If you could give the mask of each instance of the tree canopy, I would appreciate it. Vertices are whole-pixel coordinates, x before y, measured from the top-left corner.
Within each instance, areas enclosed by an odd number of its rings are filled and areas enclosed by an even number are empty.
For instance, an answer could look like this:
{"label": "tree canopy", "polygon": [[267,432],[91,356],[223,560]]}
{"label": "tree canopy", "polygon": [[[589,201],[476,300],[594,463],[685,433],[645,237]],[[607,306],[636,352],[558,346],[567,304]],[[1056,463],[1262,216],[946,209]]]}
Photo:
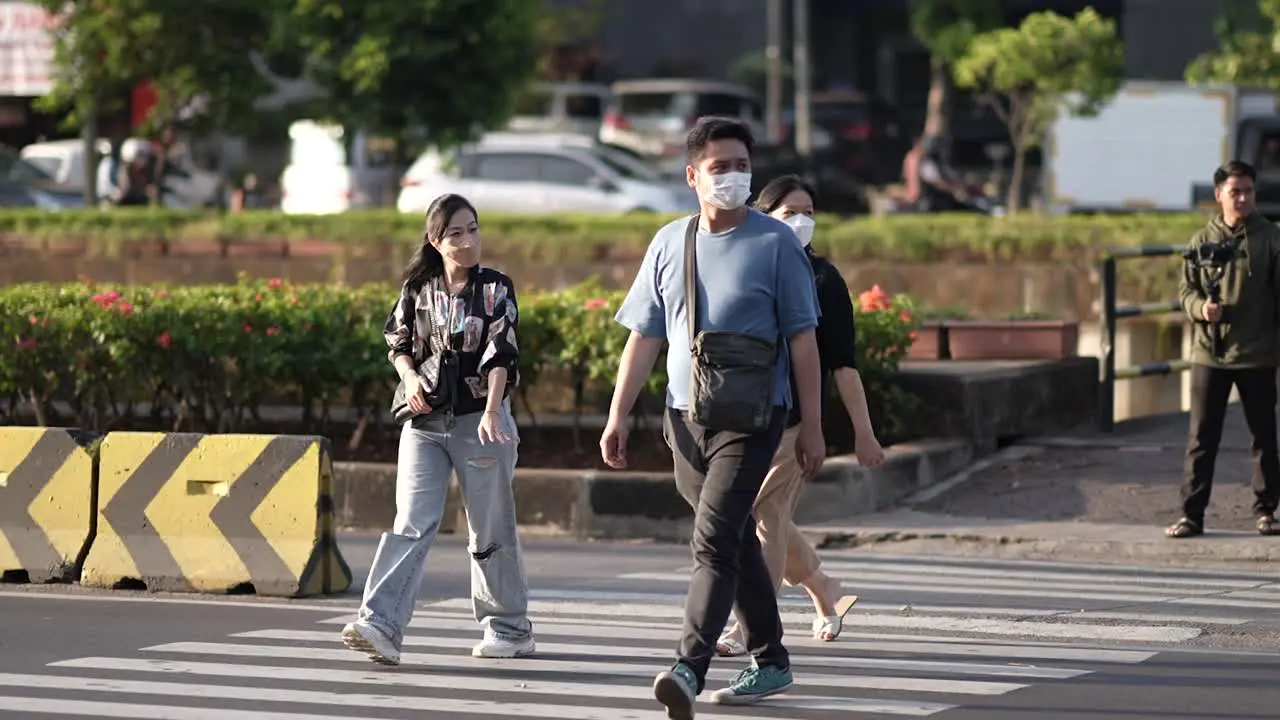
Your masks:
{"label": "tree canopy", "polygon": [[964,55],[971,41],[977,34],[997,27],[1003,19],[999,0],[910,0],[910,25],[913,35],[930,53],[931,61],[945,65],[951,65]]}
{"label": "tree canopy", "polygon": [[1247,31],[1240,29],[1243,23],[1229,5],[1219,19],[1217,29],[1220,45],[1218,50],[1199,56],[1188,65],[1185,74],[1186,80],[1193,85],[1220,84],[1264,88],[1280,88],[1280,0],[1258,0],[1257,7],[1261,22],[1249,22]]}
{"label": "tree canopy", "polygon": [[271,89],[258,67],[264,66],[286,77],[304,76],[323,93],[325,100],[298,108],[299,115],[397,137],[423,137],[432,144],[451,145],[501,124],[511,115],[519,89],[533,77],[548,30],[541,0],[288,0],[38,0],[45,9],[61,18],[53,39],[59,75],[54,91],[41,102],[46,109],[71,110],[70,122],[80,122],[91,113],[111,109],[110,100],[123,100],[133,88],[147,82],[156,92],[156,104],[142,132],[154,132],[182,116],[194,116],[233,132],[254,124],[253,104]]}
{"label": "tree canopy", "polygon": [[317,118],[402,138],[419,138],[433,145],[447,146],[469,140],[478,132],[500,126],[512,114],[518,93],[536,73],[541,47],[539,25],[544,4],[538,0],[364,0],[355,3],[338,0],[292,0],[287,27],[290,42],[300,50],[307,77],[326,93],[325,101],[317,106]]}
{"label": "tree canopy", "polygon": [[1123,47],[1117,35],[1114,23],[1089,7],[1071,18],[1047,11],[1031,14],[1016,28],[1002,28],[975,35],[964,55],[953,66],[957,86],[978,91],[1006,124],[1014,150],[1013,182],[1009,194],[1009,211],[1017,211],[1026,151],[1040,143],[1045,132],[1063,108],[1074,115],[1093,116],[1119,91],[1124,69]]}
{"label": "tree canopy", "polygon": [[169,125],[185,110],[223,126],[234,126],[249,115],[252,103],[269,86],[253,68],[252,53],[268,45],[272,0],[39,0],[44,8],[62,19],[54,33],[54,56],[59,72],[54,90],[40,102],[48,109],[72,109],[72,122],[81,121],[90,109],[103,110],[112,98],[121,98],[141,83],[149,83],[156,92],[156,104],[146,120],[145,133]]}

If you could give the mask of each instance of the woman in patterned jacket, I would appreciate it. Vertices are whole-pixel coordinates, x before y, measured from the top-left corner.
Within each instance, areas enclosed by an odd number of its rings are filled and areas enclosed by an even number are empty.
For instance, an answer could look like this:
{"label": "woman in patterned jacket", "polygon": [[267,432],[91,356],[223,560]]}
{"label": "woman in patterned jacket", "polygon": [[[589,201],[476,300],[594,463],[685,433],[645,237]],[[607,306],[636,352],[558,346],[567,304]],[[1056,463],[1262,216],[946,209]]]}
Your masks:
{"label": "woman in patterned jacket", "polygon": [[356,620],[342,629],[343,644],[380,664],[398,665],[404,632],[412,615],[427,556],[441,522],[452,472],[457,472],[471,535],[472,593],[475,616],[485,631],[482,641],[473,648],[473,656],[510,658],[532,654],[536,646],[527,614],[528,594],[521,547],[517,534],[512,484],[519,440],[508,397],[518,380],[518,307],[514,284],[505,274],[480,265],[481,245],[477,211],[464,197],[450,193],[437,198],[427,210],[423,243],[404,272],[402,292],[384,327],[390,359],[401,379],[392,410],[402,424],[396,484],[396,515],[392,531],[382,534]]}

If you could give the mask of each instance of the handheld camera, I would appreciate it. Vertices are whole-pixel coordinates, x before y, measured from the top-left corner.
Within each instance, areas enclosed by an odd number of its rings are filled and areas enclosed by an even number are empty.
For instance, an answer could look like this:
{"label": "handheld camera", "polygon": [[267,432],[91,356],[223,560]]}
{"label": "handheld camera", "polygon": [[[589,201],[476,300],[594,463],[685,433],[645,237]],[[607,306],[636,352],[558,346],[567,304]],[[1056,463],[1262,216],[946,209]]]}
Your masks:
{"label": "handheld camera", "polygon": [[[1218,241],[1206,241],[1195,248],[1184,251],[1183,256],[1186,261],[1192,264],[1197,271],[1203,271],[1208,280],[1206,290],[1210,303],[1221,304],[1221,281],[1226,269],[1236,258],[1237,249],[1235,245]],[[1219,322],[1211,322],[1210,327],[1210,349],[1213,357],[1220,358],[1222,350],[1221,332]]]}

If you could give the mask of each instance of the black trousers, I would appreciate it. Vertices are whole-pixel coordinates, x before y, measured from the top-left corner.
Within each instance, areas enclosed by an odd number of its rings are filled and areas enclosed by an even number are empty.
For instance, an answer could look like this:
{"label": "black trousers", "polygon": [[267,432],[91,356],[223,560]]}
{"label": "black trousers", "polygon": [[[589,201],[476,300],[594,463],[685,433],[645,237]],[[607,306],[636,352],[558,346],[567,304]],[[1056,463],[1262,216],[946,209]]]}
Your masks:
{"label": "black trousers", "polygon": [[772,578],[765,563],[752,514],[754,502],[771,465],[785,424],[785,410],[777,408],[767,431],[755,434],[710,430],[688,420],[685,412],[669,408],[664,419],[664,438],[673,452],[677,489],[695,511],[691,543],[694,565],[686,603],[683,629],[677,659],[692,668],[698,677],[698,692],[702,691],[718,638],[736,604],[743,622],[745,645],[759,664],[789,668],[789,654],[781,643],[783,632]]}
{"label": "black trousers", "polygon": [[1191,367],[1191,404],[1189,433],[1184,472],[1185,478],[1181,493],[1186,517],[1202,525],[1211,494],[1214,470],[1230,394],[1233,386],[1238,390],[1244,415],[1252,437],[1252,486],[1255,496],[1253,510],[1256,516],[1273,515],[1280,499],[1280,451],[1278,447],[1276,408],[1277,402],[1276,367],[1232,369],[1196,364]]}

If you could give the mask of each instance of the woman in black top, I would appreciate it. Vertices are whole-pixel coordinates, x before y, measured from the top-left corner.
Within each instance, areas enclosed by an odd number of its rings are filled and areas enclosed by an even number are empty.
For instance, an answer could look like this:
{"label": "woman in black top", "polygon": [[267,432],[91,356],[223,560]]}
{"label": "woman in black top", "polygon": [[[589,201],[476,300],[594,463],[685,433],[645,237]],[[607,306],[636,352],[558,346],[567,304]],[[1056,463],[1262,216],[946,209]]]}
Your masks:
{"label": "woman in black top", "polygon": [[442,519],[452,473],[457,473],[470,531],[473,605],[485,635],[471,653],[478,657],[515,657],[531,654],[536,649],[527,612],[528,596],[512,487],[519,440],[508,397],[518,380],[518,307],[514,284],[504,273],[481,266],[478,216],[474,207],[460,195],[447,194],[435,199],[427,211],[423,243],[405,271],[401,294],[384,326],[390,359],[401,379],[392,411],[402,424],[396,482],[397,512],[391,532],[382,534],[356,620],[342,629],[343,642],[378,663],[398,665],[404,630],[412,615],[427,556]]}
{"label": "woman in black top", "polygon": [[[828,377],[832,376],[855,430],[855,452],[862,465],[873,466],[882,462],[884,454],[873,432],[856,360],[856,333],[852,303],[846,281],[830,262],[812,252],[812,240],[815,192],[808,183],[793,174],[776,178],[762,189],[755,204],[757,209],[779,219],[791,227],[808,254],[814,274],[821,315],[816,332],[822,370],[822,398],[827,397]],[[793,513],[803,482],[803,472],[795,457],[795,436],[799,428],[798,412],[794,409],[769,472],[757,496],[754,514],[765,560],[778,590],[784,580],[791,586],[803,586],[812,597],[818,617],[812,622],[815,639],[833,641],[841,632],[843,618],[857,598],[844,595],[839,581],[820,570],[820,559],[793,522]],[[739,621],[721,635],[716,652],[726,656],[746,654]]]}

